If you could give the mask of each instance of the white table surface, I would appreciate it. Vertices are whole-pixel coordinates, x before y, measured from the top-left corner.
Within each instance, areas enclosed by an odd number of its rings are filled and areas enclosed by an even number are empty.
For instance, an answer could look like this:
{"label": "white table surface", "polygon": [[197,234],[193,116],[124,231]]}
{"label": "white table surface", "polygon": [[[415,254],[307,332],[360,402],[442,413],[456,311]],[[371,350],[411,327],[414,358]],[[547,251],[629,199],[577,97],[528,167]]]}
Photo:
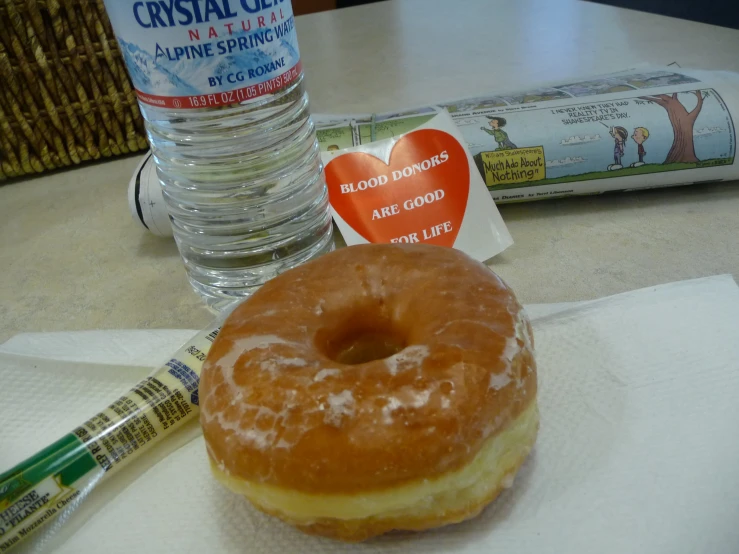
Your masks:
{"label": "white table surface", "polygon": [[[623,69],[644,62],[663,64],[677,62],[683,67],[739,71],[739,31],[569,0],[399,0],[299,17],[296,25],[314,113],[383,111],[531,84]],[[126,198],[127,184],[140,155],[86,166],[0,186],[0,342],[20,332],[95,329],[152,328],[200,328],[213,318],[189,287],[174,242],[149,235],[132,222]],[[671,281],[720,273],[739,275],[739,187],[734,183],[719,184],[502,206],[501,210],[516,243],[491,264],[527,304],[588,299]]]}

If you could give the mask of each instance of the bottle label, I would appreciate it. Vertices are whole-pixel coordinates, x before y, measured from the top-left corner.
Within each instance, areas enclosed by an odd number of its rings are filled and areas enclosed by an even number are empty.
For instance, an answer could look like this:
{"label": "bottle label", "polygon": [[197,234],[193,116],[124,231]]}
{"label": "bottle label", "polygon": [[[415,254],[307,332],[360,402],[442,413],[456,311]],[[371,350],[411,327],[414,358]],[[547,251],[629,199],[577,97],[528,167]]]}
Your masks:
{"label": "bottle label", "polygon": [[276,92],[300,76],[301,66],[292,8],[289,0],[105,0],[105,4],[125,62],[140,101],[158,107],[178,109],[192,109],[214,107],[241,102]]}

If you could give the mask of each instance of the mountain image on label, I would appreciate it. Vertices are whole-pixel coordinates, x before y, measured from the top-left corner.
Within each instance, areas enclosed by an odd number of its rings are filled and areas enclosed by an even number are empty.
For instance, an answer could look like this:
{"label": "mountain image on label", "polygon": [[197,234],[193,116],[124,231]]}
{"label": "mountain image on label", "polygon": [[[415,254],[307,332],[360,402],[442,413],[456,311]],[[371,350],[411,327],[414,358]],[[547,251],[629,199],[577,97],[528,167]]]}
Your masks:
{"label": "mountain image on label", "polygon": [[124,60],[140,101],[158,107],[184,109],[211,107],[243,102],[278,90],[300,76],[300,59],[291,3],[284,0],[105,0],[105,5],[116,35]]}

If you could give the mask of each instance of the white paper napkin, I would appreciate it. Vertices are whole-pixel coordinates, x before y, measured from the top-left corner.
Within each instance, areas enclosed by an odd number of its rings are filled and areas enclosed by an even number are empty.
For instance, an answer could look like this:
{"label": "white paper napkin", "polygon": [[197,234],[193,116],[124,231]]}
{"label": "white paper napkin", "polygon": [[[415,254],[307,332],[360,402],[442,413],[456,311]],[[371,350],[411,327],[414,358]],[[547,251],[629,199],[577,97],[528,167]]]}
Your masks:
{"label": "white paper napkin", "polygon": [[[341,553],[557,553],[580,554],[729,554],[739,550],[739,289],[731,277],[722,276],[650,288],[591,302],[568,305],[527,307],[534,321],[540,384],[541,432],[535,449],[511,488],[475,520],[426,533],[387,537],[354,546],[304,535],[252,509],[244,500],[224,490],[210,475],[202,441],[194,425],[178,443],[185,445],[164,458],[161,452],[113,478],[87,500],[95,507],[44,547],[62,553],[104,552],[108,554],[138,552]],[[76,354],[64,352],[62,336],[21,336],[0,347],[0,380],[3,400],[0,404],[0,469],[6,468],[62,435],[148,372],[148,368],[79,364],[72,360],[101,361],[95,352],[106,352],[106,332],[75,343]],[[153,365],[177,348],[189,333],[159,331],[149,344]],[[127,342],[117,334],[115,363],[121,364],[137,344]],[[35,359],[17,355],[23,351],[33,352]],[[39,356],[65,357],[61,362]],[[53,342],[54,353],[42,346]]]}

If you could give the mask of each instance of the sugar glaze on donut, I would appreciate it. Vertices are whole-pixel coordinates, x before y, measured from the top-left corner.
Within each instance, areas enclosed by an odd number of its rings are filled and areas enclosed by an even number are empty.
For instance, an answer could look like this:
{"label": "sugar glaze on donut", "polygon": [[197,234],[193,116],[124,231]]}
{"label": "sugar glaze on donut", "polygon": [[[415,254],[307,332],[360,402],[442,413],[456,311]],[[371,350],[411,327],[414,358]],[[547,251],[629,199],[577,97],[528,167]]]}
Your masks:
{"label": "sugar glaze on donut", "polygon": [[213,472],[222,483],[247,497],[258,508],[310,532],[355,542],[395,529],[419,530],[473,518],[508,485],[535,442],[538,426],[536,370],[530,324],[510,288],[488,268],[453,249],[423,245],[365,245],[341,249],[289,271],[267,283],[229,316],[206,359],[200,384],[201,423]]}

